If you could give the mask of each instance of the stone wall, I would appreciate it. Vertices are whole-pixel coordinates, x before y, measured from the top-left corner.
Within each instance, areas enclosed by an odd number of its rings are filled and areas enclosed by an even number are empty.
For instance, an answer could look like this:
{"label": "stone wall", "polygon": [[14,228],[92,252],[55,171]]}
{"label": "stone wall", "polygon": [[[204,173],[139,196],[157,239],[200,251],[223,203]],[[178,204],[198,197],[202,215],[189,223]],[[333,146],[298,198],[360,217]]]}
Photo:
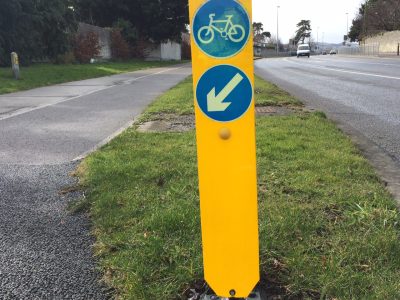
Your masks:
{"label": "stone wall", "polygon": [[96,33],[99,37],[99,43],[101,48],[99,56],[99,58],[106,59],[111,59],[112,55],[111,48],[111,30],[107,28],[103,28],[96,26],[84,23],[79,23],[78,32],[78,34],[86,34],[90,32],[92,32]]}
{"label": "stone wall", "polygon": [[146,56],[146,60],[163,60],[167,61],[172,60],[181,60],[181,44],[174,42],[169,41],[169,42],[159,44],[152,47],[148,49],[149,54]]}
{"label": "stone wall", "polygon": [[[181,44],[174,42],[165,42],[167,43],[156,44],[150,45],[146,50],[146,60],[181,60]],[[101,47],[99,58],[106,59],[112,59],[111,44],[111,29],[107,28],[103,28],[96,26],[84,23],[79,23],[78,34],[86,34],[90,32],[96,33],[99,37],[99,43]]]}
{"label": "stone wall", "polygon": [[181,60],[181,44],[174,42],[169,42],[165,43],[162,43],[161,46],[161,59],[164,60]]}
{"label": "stone wall", "polygon": [[400,31],[391,31],[393,32],[388,32],[376,35],[376,36],[369,37],[365,39],[365,40],[361,42],[361,46],[366,45],[374,45],[379,44],[379,53],[382,54],[397,54],[398,46],[400,42]]}

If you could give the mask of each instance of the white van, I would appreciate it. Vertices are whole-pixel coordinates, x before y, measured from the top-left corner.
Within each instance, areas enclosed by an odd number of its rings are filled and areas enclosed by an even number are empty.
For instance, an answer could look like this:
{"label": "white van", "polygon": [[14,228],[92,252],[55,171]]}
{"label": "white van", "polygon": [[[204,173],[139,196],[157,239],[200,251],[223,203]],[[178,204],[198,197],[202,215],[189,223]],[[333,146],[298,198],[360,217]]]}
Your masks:
{"label": "white van", "polygon": [[299,58],[301,56],[308,56],[309,59],[310,55],[310,46],[307,44],[301,44],[298,46],[297,53],[297,57]]}

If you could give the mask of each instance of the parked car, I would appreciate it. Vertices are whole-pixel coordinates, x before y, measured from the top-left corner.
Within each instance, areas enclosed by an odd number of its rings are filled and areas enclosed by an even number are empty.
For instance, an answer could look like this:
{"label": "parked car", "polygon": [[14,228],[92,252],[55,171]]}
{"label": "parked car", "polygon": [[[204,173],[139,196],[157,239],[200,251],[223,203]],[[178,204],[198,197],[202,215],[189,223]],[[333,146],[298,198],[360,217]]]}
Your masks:
{"label": "parked car", "polygon": [[330,55],[336,55],[337,54],[337,50],[333,49],[330,51]]}
{"label": "parked car", "polygon": [[327,51],[324,50],[322,53],[322,55],[327,55]]}
{"label": "parked car", "polygon": [[310,47],[308,44],[301,44],[298,46],[297,53],[297,57],[299,58],[301,56],[308,56],[309,59],[310,56],[310,52],[311,54]]}

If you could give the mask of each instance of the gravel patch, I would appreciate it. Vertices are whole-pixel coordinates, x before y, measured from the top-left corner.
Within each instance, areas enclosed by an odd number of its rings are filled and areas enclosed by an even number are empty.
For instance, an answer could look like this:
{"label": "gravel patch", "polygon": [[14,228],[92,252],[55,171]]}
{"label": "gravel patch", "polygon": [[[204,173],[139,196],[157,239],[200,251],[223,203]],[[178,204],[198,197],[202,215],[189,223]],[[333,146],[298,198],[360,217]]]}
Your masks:
{"label": "gravel patch", "polygon": [[63,195],[59,191],[68,186],[75,184],[75,179],[67,175],[76,168],[77,162],[58,165],[24,166],[20,165],[0,165],[0,299],[108,299],[110,292],[100,282],[101,275],[96,271],[96,263],[93,258],[92,247],[94,240],[90,233],[90,220],[85,214],[71,214],[66,210],[69,202],[82,196],[77,192]]}

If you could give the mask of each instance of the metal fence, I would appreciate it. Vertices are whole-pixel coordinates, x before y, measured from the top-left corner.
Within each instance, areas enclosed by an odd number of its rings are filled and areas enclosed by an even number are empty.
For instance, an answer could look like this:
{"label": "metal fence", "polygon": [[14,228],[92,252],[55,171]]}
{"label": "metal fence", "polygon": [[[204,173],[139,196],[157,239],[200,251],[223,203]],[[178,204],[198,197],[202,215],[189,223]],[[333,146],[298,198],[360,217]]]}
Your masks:
{"label": "metal fence", "polygon": [[296,55],[296,51],[293,52],[295,53],[288,51],[284,51],[282,50],[278,52],[277,53],[276,49],[272,49],[257,47],[255,45],[254,50],[254,55],[257,57],[269,58],[270,57],[286,57],[294,55]]}
{"label": "metal fence", "polygon": [[382,51],[382,50],[379,43],[375,43],[373,44],[369,44],[361,45],[357,47],[351,46],[353,47],[344,46],[339,48],[338,51],[339,54],[350,55],[377,56],[396,56],[400,55],[400,45],[393,47],[393,51]]}

